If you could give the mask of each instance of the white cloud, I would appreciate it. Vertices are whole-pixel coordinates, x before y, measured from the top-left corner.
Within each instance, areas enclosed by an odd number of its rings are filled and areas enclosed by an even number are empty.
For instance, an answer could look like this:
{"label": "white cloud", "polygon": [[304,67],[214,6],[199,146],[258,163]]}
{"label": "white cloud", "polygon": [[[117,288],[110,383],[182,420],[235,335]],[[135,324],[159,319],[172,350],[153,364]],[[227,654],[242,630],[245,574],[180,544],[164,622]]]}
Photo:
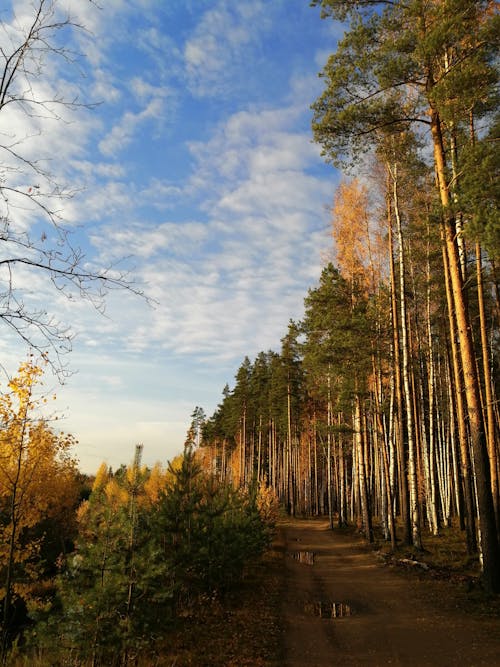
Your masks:
{"label": "white cloud", "polygon": [[138,47],[150,58],[154,66],[153,73],[156,81],[162,81],[174,77],[179,77],[182,75],[183,61],[183,56],[181,50],[172,37],[166,34],[153,25],[139,31],[137,39]]}
{"label": "white cloud", "polygon": [[[103,253],[112,251],[111,258],[128,250],[138,258],[138,274],[158,303],[154,310],[144,309],[140,303],[128,323],[128,333],[122,342],[136,353],[159,346],[172,354],[230,361],[248,354],[248,332],[252,331],[254,352],[276,346],[290,316],[300,317],[306,288],[319,272],[322,248],[329,244],[325,206],[331,197],[332,183],[304,173],[319,159],[306,136],[294,132],[295,114],[283,108],[280,123],[276,122],[280,114],[278,110],[252,114],[238,114],[227,121],[207,143],[193,146],[198,166],[194,178],[211,197],[207,221],[165,222],[152,227],[138,222],[124,228],[109,228],[101,241],[94,239]],[[231,170],[224,168],[236,151],[238,168]],[[125,306],[117,305],[110,313],[123,311]],[[103,335],[116,335],[108,329]]]}
{"label": "white cloud", "polygon": [[157,120],[162,118],[164,106],[163,100],[157,97],[150,100],[146,106],[141,111],[134,113],[130,111],[126,111],[118,123],[112,129],[99,143],[99,148],[102,154],[106,156],[114,156],[125,147],[133,140],[136,129],[142,124],[150,119]]}
{"label": "white cloud", "polygon": [[89,184],[82,196],[79,203],[79,213],[81,220],[90,221],[99,221],[111,217],[115,215],[120,216],[124,211],[131,210],[134,204],[134,196],[133,185],[129,184],[124,181],[106,180],[102,180],[102,182],[96,182],[91,188]]}
{"label": "white cloud", "polygon": [[90,93],[90,97],[87,101],[94,104],[117,104],[122,100],[123,94],[119,87],[118,83],[109,71],[101,67],[95,67],[92,72],[94,81]]}
{"label": "white cloud", "polygon": [[141,191],[139,195],[142,201],[160,210],[170,209],[180,202],[182,197],[185,193],[185,188],[176,184],[154,177]]}
{"label": "white cloud", "polygon": [[[209,406],[244,355],[279,346],[290,317],[300,317],[306,289],[319,275],[322,249],[329,246],[326,205],[331,203],[334,175],[319,175],[319,149],[310,142],[308,105],[318,81],[303,63],[298,69],[275,62],[273,71],[283,71],[279,92],[268,90],[267,58],[276,44],[263,44],[280,10],[289,11],[286,2],[199,0],[194,3],[159,3],[155,0],[108,0],[99,11],[89,2],[67,1],[76,18],[90,26],[93,35],[80,34],[86,90],[103,103],[92,112],[76,110],[72,125],[1,115],[12,134],[33,134],[26,155],[43,157],[59,179],[83,190],[74,199],[61,203],[91,266],[133,254],[137,279],[157,302],[155,309],[124,292],[112,291],[103,318],[77,299],[70,301],[51,291],[46,279],[20,274],[21,284],[35,304],[38,294],[63,321],[70,322],[77,335],[71,366],[81,370],[60,393],[68,406],[68,430],[83,435],[80,449],[90,472],[105,458],[113,465],[133,457],[133,442],[144,440],[147,452],[154,447],[153,461],[179,451],[194,404]],[[62,88],[69,75],[54,67],[49,78],[37,80],[37,92],[46,96]],[[17,219],[28,230],[34,222],[33,213],[25,210]],[[165,15],[186,19],[181,27],[165,21]],[[0,338],[3,357],[13,355]]]}
{"label": "white cloud", "polygon": [[233,3],[228,3],[224,0],[219,0],[215,6],[203,14],[193,34],[184,46],[184,57],[188,84],[192,93],[201,97],[226,94],[235,85],[239,88],[243,86],[241,65],[245,60],[245,54],[250,47],[256,45],[261,31],[270,25],[268,8],[261,1]]}
{"label": "white cloud", "polygon": [[110,227],[106,229],[106,234],[92,237],[93,244],[100,249],[102,258],[106,261],[113,261],[127,254],[131,254],[135,257],[142,260],[148,260],[165,252],[178,256],[186,255],[191,256],[195,247],[206,241],[209,231],[205,225],[197,222],[187,222],[180,224],[166,222],[152,226],[148,226],[138,223],[132,223],[124,227]]}
{"label": "white cloud", "polygon": [[104,179],[119,180],[125,176],[126,172],[124,165],[113,162],[102,162],[83,160],[74,160],[70,163],[74,170],[82,173],[85,177],[89,179],[94,176],[98,176]]}

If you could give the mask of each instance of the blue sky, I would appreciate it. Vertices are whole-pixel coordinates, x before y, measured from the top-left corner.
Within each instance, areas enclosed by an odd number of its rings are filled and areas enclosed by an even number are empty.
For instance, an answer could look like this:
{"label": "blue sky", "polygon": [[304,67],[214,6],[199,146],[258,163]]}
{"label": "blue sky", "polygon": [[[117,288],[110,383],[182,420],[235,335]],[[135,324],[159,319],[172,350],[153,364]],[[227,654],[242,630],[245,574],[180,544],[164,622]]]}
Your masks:
{"label": "blue sky", "polygon": [[[260,350],[278,349],[290,318],[301,318],[306,290],[314,285],[331,247],[328,212],[339,175],[322,161],[318,147],[312,143],[310,105],[321,91],[319,73],[342,30],[333,21],[322,21],[306,0],[209,0],[106,0],[100,9],[86,0],[57,3],[89,30],[67,36],[68,44],[86,56],[73,66],[49,61],[37,83],[42,94],[78,92],[82,101],[98,104],[93,109],[64,110],[64,121],[29,119],[13,110],[3,114],[0,125],[23,139],[28,155],[46,159],[54,176],[77,190],[72,199],[61,203],[62,213],[91,265],[121,262],[156,303],[154,308],[128,293],[110,293],[103,317],[86,304],[52,293],[41,277],[24,276],[31,301],[44,303],[76,333],[72,351],[67,360],[74,373],[62,388],[49,376],[45,380],[58,393],[58,408],[64,416],[63,427],[80,441],[75,453],[83,471],[94,472],[103,460],[114,467],[133,458],[135,443],[143,442],[145,463],[165,462],[181,451],[193,408],[200,404],[210,416],[217,406],[225,383],[231,384],[245,354],[253,359]],[[29,19],[31,2],[16,0],[0,15],[5,24],[0,40]],[[0,343],[0,353],[9,372],[26,352],[7,334]],[[26,214],[19,223],[35,230],[36,219]]]}

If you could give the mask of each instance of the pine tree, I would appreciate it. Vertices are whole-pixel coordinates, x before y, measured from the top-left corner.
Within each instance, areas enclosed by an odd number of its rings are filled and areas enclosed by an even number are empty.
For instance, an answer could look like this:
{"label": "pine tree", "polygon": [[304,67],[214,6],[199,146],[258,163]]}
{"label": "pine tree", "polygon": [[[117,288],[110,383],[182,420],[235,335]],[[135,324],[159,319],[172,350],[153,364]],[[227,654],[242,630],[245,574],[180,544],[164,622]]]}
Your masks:
{"label": "pine tree", "polygon": [[452,176],[453,166],[447,147],[453,145],[470,116],[486,118],[485,112],[495,103],[497,75],[495,57],[498,45],[498,15],[489,1],[445,0],[424,4],[416,0],[403,3],[351,2],[336,0],[315,0],[312,5],[321,5],[322,15],[349,20],[349,26],[324,71],[325,91],[315,103],[313,126],[315,138],[322,145],[325,156],[337,164],[351,163],[389,134],[405,131],[416,125],[429,127],[441,212],[441,224],[445,253],[444,258],[450,278],[451,308],[456,319],[460,358],[463,374],[468,421],[477,485],[477,496],[484,583],[490,591],[500,591],[500,553],[491,488],[485,424],[481,410],[480,379],[475,359],[473,329],[465,291],[462,259],[464,255],[460,219],[454,207],[456,201]]}
{"label": "pine tree", "polygon": [[[78,512],[79,533],[75,552],[68,556],[66,566],[58,579],[58,602],[61,612],[54,608],[47,622],[46,638],[50,646],[54,647],[54,636],[65,651],[76,653],[83,660],[91,660],[94,665],[111,665],[126,664],[166,633],[173,618],[173,591],[169,561],[165,556],[162,537],[154,522],[153,508],[145,492],[147,471],[140,469],[137,460],[123,474],[115,475],[103,464],[97,474],[89,499],[83,503]],[[43,638],[38,644],[43,646]]]}

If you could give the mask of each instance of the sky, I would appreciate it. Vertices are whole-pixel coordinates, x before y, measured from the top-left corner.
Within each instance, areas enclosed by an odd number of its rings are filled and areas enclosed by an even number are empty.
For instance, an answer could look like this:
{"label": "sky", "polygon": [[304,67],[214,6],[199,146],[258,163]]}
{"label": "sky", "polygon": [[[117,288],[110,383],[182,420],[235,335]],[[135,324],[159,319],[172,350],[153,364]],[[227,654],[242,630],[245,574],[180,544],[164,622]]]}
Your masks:
{"label": "sky", "polygon": [[[310,106],[323,89],[318,75],[343,30],[304,0],[109,0],[99,6],[88,0],[57,1],[55,18],[69,14],[84,29],[58,32],[58,40],[73,53],[71,60],[48,57],[30,87],[39,99],[76,99],[77,107],[57,107],[57,115],[24,113],[13,104],[0,110],[0,147],[14,142],[24,158],[39,162],[57,183],[66,185],[73,195],[58,202],[58,211],[72,234],[71,241],[83,250],[85,267],[108,266],[129,271],[137,288],[143,289],[150,301],[116,289],[107,295],[104,315],[74,294],[66,295],[52,288],[44,275],[16,269],[16,286],[25,301],[48,310],[74,333],[72,350],[64,359],[72,373],[62,385],[47,371],[44,385],[57,394],[58,426],[79,440],[74,453],[83,472],[94,473],[103,461],[114,468],[133,459],[135,444],[142,443],[144,464],[165,463],[181,452],[194,407],[201,406],[209,417],[221,401],[224,384],[234,385],[234,375],[246,355],[252,360],[261,350],[278,350],[290,319],[301,319],[306,291],[315,285],[332,247],[328,214],[340,175],[325,163],[312,139]],[[0,43],[6,49],[32,19],[38,0],[2,2]],[[0,352],[5,379],[26,356],[27,350],[7,331],[1,331]],[[11,198],[9,213],[13,225],[36,237],[42,225],[38,212]],[[32,175],[18,166],[10,171],[8,153],[0,150],[0,177],[15,180],[16,189],[37,187]],[[13,250],[4,247],[0,258]]]}

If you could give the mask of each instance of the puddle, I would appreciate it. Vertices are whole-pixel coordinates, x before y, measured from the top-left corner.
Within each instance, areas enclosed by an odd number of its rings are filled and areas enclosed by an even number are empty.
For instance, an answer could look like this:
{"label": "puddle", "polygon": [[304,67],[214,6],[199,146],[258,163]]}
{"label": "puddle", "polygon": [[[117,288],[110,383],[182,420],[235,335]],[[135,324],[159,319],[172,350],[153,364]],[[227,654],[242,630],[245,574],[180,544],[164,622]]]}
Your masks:
{"label": "puddle", "polygon": [[343,602],[321,601],[305,604],[305,611],[317,617],[326,619],[346,617],[352,615],[352,610],[349,604]]}
{"label": "puddle", "polygon": [[290,553],[291,557],[297,561],[309,565],[314,565],[314,552],[310,551],[297,551]]}

